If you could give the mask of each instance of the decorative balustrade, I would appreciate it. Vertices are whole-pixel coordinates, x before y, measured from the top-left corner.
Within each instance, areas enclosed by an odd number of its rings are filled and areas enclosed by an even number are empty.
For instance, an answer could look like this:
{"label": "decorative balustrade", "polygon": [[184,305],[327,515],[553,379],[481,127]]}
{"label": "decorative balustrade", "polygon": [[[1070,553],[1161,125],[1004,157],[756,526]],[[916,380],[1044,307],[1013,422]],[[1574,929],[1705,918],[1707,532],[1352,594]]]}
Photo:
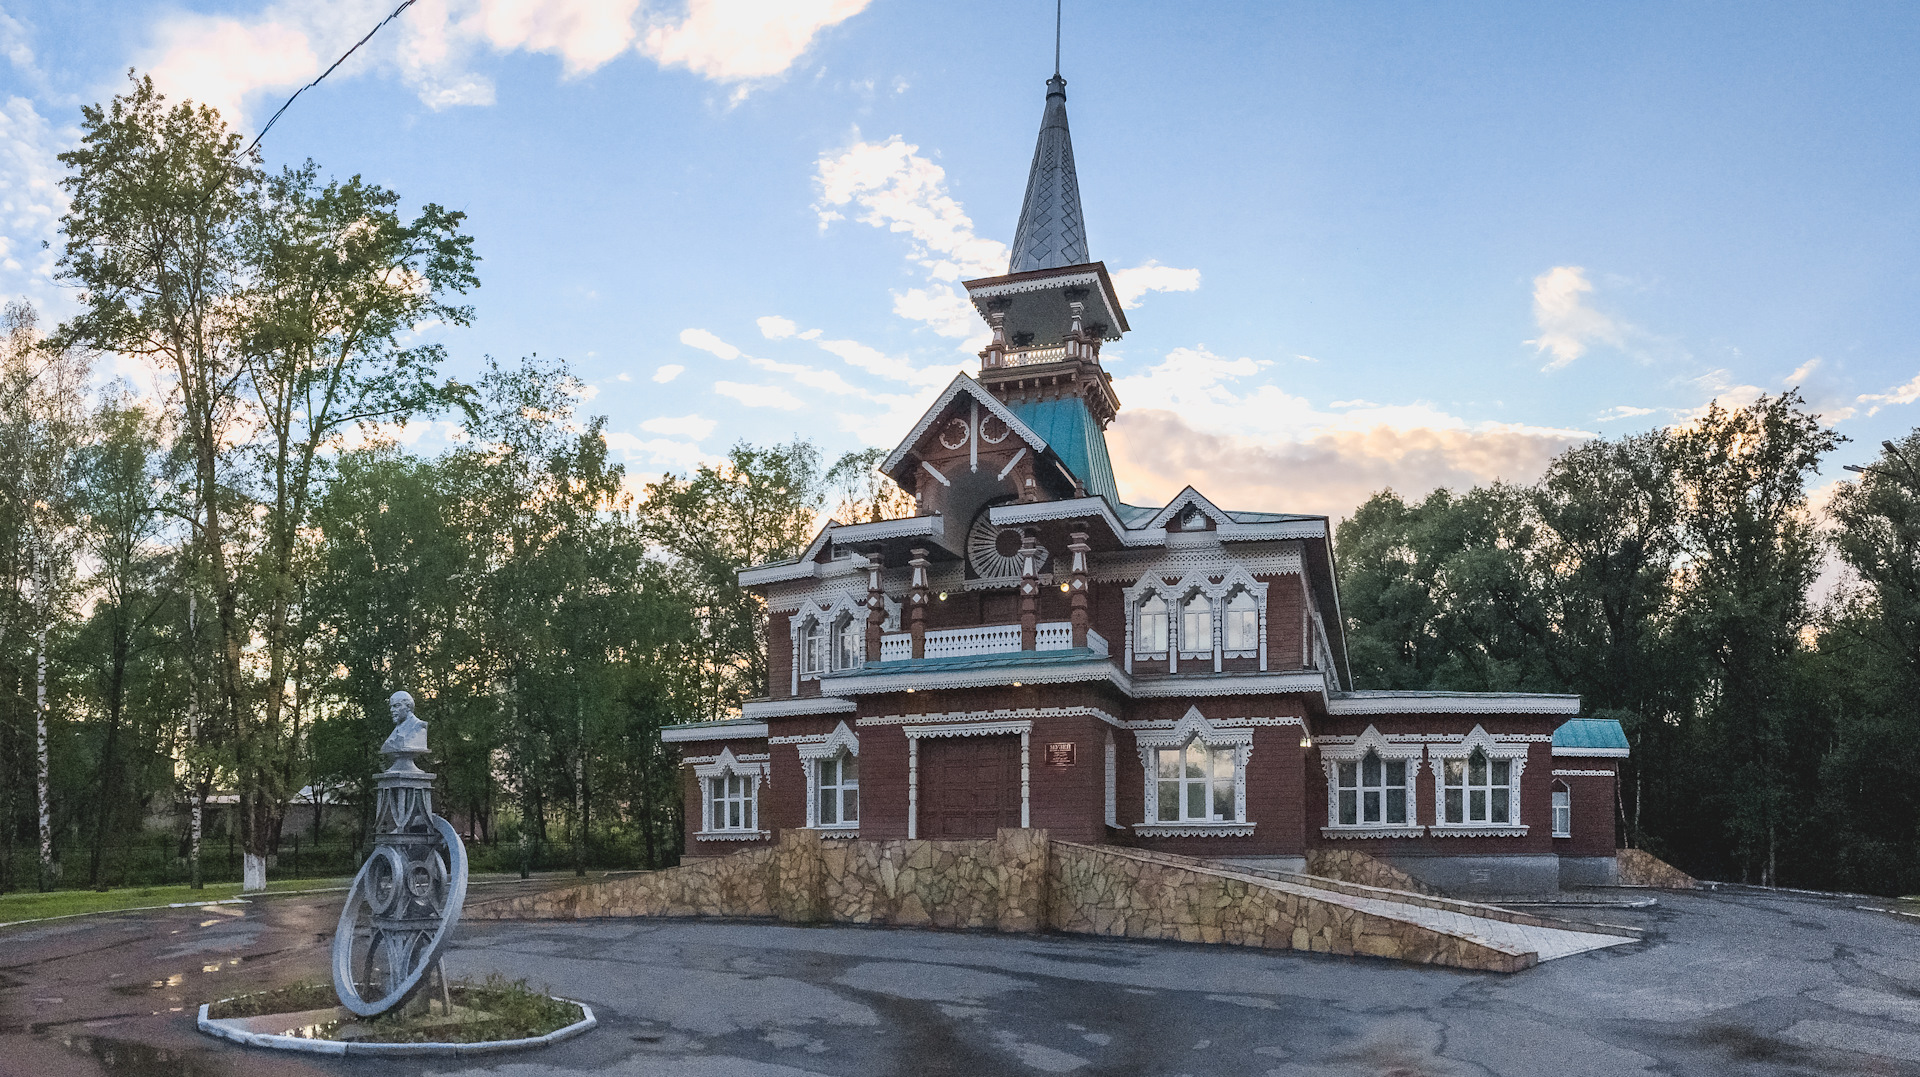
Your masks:
{"label": "decorative balustrade", "polygon": [[1002,365],[1008,367],[1026,366],[1065,361],[1070,356],[1065,344],[1048,347],[1039,347],[1020,349],[1010,349],[1005,352]]}
{"label": "decorative balustrade", "polygon": [[[1021,650],[1020,625],[982,626],[926,632],[924,656],[929,659],[1015,652]],[[1045,622],[1037,626],[1036,649],[1042,651],[1071,649],[1072,627],[1070,622]],[[889,633],[882,636],[880,660],[884,662],[905,660],[911,658],[911,633]],[[1098,633],[1088,629],[1088,646],[1097,656],[1108,656],[1108,643]]]}

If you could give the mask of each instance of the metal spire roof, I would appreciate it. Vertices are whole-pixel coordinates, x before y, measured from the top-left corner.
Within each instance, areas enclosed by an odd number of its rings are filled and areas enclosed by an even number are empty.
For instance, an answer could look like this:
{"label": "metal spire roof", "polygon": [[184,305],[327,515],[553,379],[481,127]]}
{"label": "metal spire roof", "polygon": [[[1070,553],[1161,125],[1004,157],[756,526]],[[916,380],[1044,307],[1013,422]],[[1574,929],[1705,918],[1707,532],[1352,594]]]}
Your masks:
{"label": "metal spire roof", "polygon": [[1048,81],[1045,108],[1008,270],[1010,274],[1082,264],[1090,262],[1065,107],[1065,80],[1056,72]]}

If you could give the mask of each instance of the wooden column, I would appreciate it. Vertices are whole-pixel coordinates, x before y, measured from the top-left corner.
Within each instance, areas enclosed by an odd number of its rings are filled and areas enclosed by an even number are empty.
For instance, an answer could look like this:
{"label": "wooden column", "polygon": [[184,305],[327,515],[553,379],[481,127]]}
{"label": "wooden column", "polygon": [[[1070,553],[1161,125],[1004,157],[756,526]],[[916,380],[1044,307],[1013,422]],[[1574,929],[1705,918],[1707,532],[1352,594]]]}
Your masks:
{"label": "wooden column", "polygon": [[866,662],[877,662],[881,660],[882,638],[885,620],[885,601],[880,582],[881,564],[879,559],[880,554],[876,553],[869,562],[867,603],[868,609],[866,628]]}
{"label": "wooden column", "polygon": [[1020,554],[1022,573],[1020,592],[1021,650],[1032,651],[1037,649],[1037,611],[1039,586],[1038,575],[1038,549],[1035,534],[1032,529],[1023,530]]}
{"label": "wooden column", "polygon": [[1088,605],[1089,601],[1089,573],[1087,555],[1090,549],[1083,524],[1077,524],[1071,535],[1070,551],[1072,555],[1071,566],[1070,593],[1071,647],[1084,648],[1088,646],[1089,617]]}
{"label": "wooden column", "polygon": [[925,618],[929,598],[927,549],[913,548],[910,563],[912,570],[909,621],[909,630],[911,634],[911,658],[918,660],[925,656]]}

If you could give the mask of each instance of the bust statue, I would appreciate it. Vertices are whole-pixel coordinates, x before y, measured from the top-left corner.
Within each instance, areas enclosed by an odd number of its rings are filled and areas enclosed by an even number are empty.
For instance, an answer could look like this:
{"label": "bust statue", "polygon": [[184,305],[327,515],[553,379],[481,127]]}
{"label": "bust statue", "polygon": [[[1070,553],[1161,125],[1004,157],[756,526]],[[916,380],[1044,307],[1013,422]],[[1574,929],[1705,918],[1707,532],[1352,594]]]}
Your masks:
{"label": "bust statue", "polygon": [[395,692],[390,698],[389,705],[395,728],[379,749],[382,755],[412,755],[424,754],[427,750],[427,724],[415,717],[413,697],[404,690]]}

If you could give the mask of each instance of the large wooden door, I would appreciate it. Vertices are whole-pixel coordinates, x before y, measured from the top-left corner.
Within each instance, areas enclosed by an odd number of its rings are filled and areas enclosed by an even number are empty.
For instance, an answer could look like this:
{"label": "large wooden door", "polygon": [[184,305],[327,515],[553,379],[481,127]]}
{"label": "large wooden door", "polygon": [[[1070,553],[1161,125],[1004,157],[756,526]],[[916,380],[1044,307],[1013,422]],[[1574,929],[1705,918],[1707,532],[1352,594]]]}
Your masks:
{"label": "large wooden door", "polygon": [[993,838],[998,828],[1020,826],[1019,739],[1015,735],[924,738],[919,743],[918,780],[919,836],[938,839]]}

